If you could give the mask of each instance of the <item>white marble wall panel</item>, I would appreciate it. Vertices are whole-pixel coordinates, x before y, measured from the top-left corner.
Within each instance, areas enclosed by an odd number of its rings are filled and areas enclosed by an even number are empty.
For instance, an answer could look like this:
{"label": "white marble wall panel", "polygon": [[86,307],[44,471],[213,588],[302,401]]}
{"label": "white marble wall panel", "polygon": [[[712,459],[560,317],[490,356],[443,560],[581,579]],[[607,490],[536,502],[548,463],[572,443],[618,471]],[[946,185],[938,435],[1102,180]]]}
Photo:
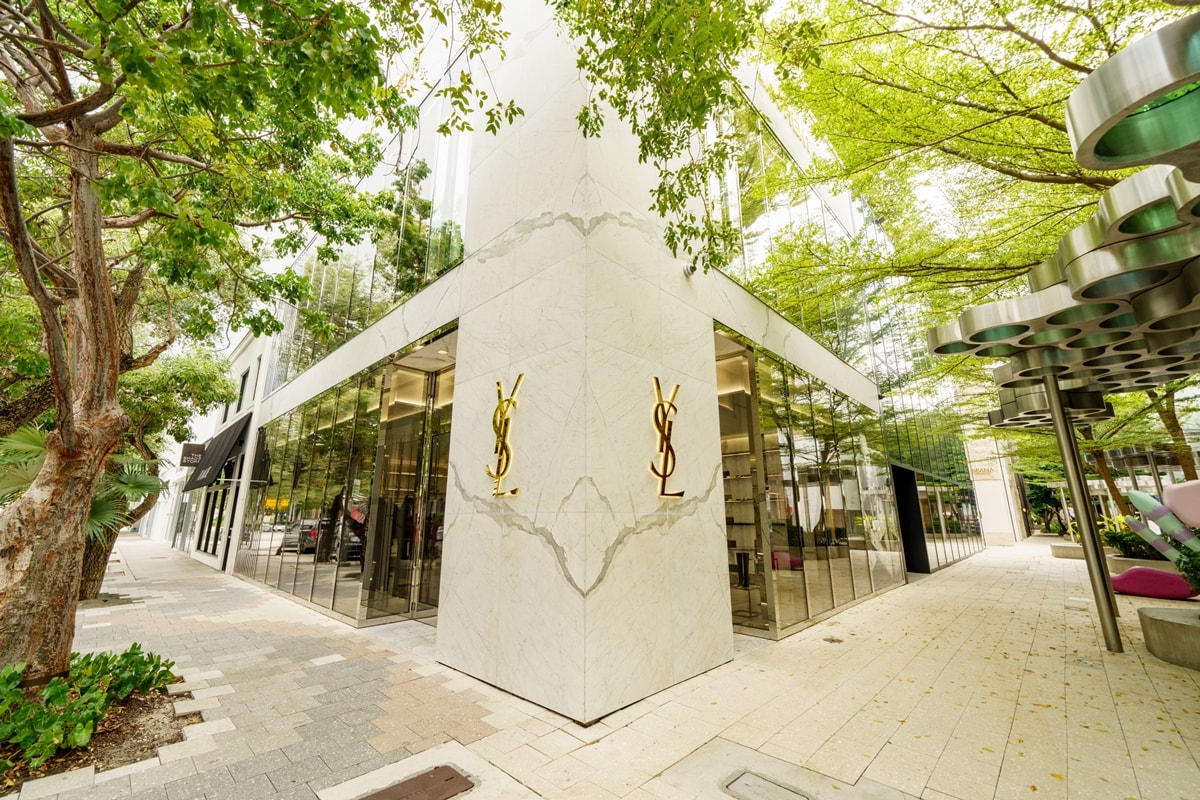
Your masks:
{"label": "white marble wall panel", "polygon": [[465,252],[479,254],[483,264],[491,261],[484,252],[510,228],[515,211],[515,195],[521,177],[515,142],[484,134],[475,137],[491,142],[502,141],[504,146],[489,148],[482,161],[476,161],[470,179],[475,185],[467,194],[467,218],[471,223],[463,231]]}
{"label": "white marble wall panel", "polygon": [[[514,361],[519,361],[585,338],[584,320],[587,286],[582,277],[585,271],[582,250],[573,257],[565,259],[538,272],[515,285],[512,291],[513,316],[511,353]],[[536,248],[538,236],[529,246]]]}

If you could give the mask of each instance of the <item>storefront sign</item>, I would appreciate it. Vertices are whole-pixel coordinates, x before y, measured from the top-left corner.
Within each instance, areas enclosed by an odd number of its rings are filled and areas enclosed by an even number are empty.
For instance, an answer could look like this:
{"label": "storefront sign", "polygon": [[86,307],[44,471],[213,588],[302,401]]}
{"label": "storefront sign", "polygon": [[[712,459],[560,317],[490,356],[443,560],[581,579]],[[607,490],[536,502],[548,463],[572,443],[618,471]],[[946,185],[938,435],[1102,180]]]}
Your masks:
{"label": "storefront sign", "polygon": [[496,437],[494,453],[498,459],[494,471],[490,465],[485,467],[486,473],[494,482],[493,497],[518,496],[519,487],[505,492],[501,490],[502,481],[509,472],[512,462],[512,451],[508,440],[511,427],[511,413],[517,406],[517,396],[525,374],[521,373],[518,377],[509,396],[504,398],[501,381],[496,381],[498,402],[493,415],[493,427]]}
{"label": "storefront sign", "polygon": [[182,453],[179,466],[184,467],[194,467],[199,464],[205,450],[205,444],[201,443],[185,443],[182,447]]}
{"label": "storefront sign", "polygon": [[683,497],[684,491],[667,492],[666,486],[667,480],[673,473],[676,465],[676,456],[671,441],[673,422],[669,418],[671,414],[675,414],[678,410],[674,402],[680,387],[677,383],[668,399],[664,399],[658,376],[653,378],[656,397],[653,419],[658,435],[658,452],[661,458],[660,466],[650,462],[650,471],[659,478],[659,497]]}

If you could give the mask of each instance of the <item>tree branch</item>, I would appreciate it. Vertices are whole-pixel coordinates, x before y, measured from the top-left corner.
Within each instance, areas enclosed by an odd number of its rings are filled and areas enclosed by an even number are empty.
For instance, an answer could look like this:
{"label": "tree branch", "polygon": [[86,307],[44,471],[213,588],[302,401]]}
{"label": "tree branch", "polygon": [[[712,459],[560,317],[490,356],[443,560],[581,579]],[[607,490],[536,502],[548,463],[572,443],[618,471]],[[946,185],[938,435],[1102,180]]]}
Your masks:
{"label": "tree branch", "polygon": [[97,151],[105,154],[131,156],[148,161],[153,159],[163,161],[182,164],[203,170],[210,170],[211,166],[187,156],[158,150],[148,145],[132,145],[117,143],[101,140],[97,140],[95,146]]}
{"label": "tree branch", "polygon": [[28,291],[37,306],[42,320],[50,364],[50,378],[58,414],[59,431],[64,445],[72,447],[75,439],[75,430],[73,410],[74,398],[70,377],[70,361],[67,349],[66,330],[58,310],[61,302],[49,292],[42,282],[21,209],[12,139],[0,139],[0,215],[6,228],[16,264]]}
{"label": "tree branch", "polygon": [[118,217],[105,217],[102,221],[103,227],[107,229],[130,229],[135,228],[154,218],[164,218],[177,219],[178,215],[160,211],[156,209],[150,208],[133,215]]}

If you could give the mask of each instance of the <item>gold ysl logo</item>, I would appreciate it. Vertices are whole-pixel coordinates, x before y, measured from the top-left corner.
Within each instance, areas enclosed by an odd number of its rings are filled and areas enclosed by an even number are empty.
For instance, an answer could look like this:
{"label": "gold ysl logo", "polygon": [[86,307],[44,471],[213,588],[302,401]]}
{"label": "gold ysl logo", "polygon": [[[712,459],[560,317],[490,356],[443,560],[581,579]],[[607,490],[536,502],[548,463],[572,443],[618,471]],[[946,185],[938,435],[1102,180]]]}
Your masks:
{"label": "gold ysl logo", "polygon": [[668,417],[678,411],[674,402],[680,387],[677,383],[668,399],[664,399],[659,379],[656,375],[653,380],[657,400],[654,412],[654,424],[658,434],[658,452],[661,457],[661,468],[650,462],[650,470],[660,480],[659,497],[683,497],[683,491],[669,493],[666,489],[667,479],[673,474],[676,463],[676,456],[671,441],[673,422]]}
{"label": "gold ysl logo", "polygon": [[494,482],[493,496],[518,496],[519,488],[501,492],[501,481],[508,475],[512,462],[512,452],[508,440],[511,423],[510,413],[518,406],[516,398],[524,378],[524,372],[518,376],[509,397],[504,397],[501,381],[496,384],[498,401],[493,417],[493,429],[496,435],[496,440],[494,452],[497,458],[496,467],[485,466],[486,473]]}

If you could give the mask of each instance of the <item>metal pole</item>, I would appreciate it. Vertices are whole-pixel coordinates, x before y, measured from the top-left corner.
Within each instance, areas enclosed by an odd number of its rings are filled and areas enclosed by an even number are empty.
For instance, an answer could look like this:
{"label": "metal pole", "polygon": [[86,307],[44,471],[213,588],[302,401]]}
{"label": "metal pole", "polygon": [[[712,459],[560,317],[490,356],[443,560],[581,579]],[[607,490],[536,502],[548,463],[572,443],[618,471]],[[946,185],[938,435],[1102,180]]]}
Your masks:
{"label": "metal pole", "polygon": [[1056,438],[1058,442],[1066,479],[1075,511],[1094,599],[1106,645],[1109,652],[1122,653],[1123,648],[1116,619],[1115,607],[1107,568],[1093,516],[1087,485],[1084,481],[1073,431],[1066,416],[1056,375],[1048,375],[1043,378]]}

